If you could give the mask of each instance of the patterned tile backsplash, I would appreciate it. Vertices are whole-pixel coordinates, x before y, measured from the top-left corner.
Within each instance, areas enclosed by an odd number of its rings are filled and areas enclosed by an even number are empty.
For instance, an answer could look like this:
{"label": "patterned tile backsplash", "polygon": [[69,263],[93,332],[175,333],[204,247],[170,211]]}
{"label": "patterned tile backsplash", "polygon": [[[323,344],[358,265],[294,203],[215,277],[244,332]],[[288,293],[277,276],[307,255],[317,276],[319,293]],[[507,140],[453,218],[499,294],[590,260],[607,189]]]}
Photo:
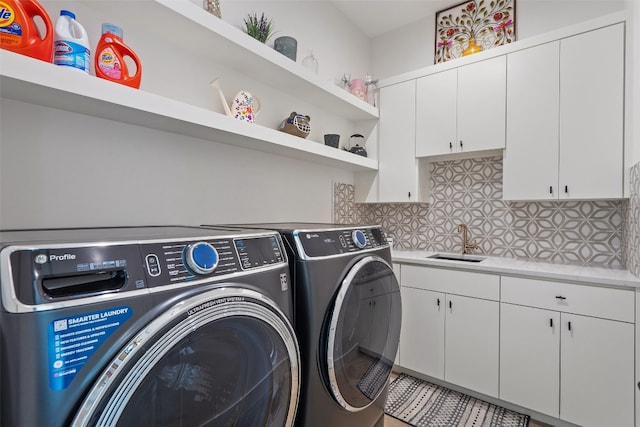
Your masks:
{"label": "patterned tile backsplash", "polygon": [[[533,259],[549,262],[623,268],[626,262],[638,265],[638,213],[640,202],[638,175],[640,164],[635,167],[635,196],[629,203],[621,201],[592,201],[508,202],[502,200],[502,156],[435,162],[430,164],[430,180],[431,194],[428,204],[354,204],[354,186],[337,183],[334,188],[334,221],[344,223],[380,223],[389,235],[393,236],[395,248],[425,250],[443,252],[459,252],[461,248],[461,236],[457,231],[458,224],[464,223],[468,225],[472,240],[476,240],[479,247],[477,254]],[[626,227],[630,231],[625,237],[623,252],[623,231]],[[634,254],[630,247],[636,247]]]}
{"label": "patterned tile backsplash", "polygon": [[626,209],[626,217],[623,224],[624,228],[623,234],[624,248],[624,262],[627,268],[636,276],[640,278],[640,162],[631,168],[630,193],[629,202],[625,201]]}

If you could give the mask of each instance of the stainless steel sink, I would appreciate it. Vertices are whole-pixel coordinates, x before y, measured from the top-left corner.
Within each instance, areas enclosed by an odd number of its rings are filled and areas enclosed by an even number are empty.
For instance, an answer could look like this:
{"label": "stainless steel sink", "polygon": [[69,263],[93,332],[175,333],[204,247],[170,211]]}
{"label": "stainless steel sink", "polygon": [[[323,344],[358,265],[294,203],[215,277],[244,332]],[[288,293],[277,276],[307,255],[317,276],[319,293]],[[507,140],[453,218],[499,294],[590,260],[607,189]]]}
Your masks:
{"label": "stainless steel sink", "polygon": [[444,260],[459,261],[476,263],[481,262],[486,258],[480,257],[467,255],[455,254],[437,254],[426,257],[432,259]]}

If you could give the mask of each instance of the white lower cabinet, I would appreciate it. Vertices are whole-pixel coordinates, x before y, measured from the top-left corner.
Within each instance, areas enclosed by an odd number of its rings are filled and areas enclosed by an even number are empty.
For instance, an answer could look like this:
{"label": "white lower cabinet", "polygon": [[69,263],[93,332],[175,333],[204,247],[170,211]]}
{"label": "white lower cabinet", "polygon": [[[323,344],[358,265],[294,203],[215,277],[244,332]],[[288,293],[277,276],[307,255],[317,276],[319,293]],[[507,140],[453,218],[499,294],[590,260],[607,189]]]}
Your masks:
{"label": "white lower cabinet", "polygon": [[520,277],[504,276],[453,269],[401,264],[400,270],[403,311],[399,359],[395,362],[401,367],[515,404],[582,427],[634,427],[635,400],[636,296],[634,290]]}
{"label": "white lower cabinet", "polygon": [[560,313],[534,308],[501,303],[500,360],[500,398],[554,417],[559,417],[559,393],[560,371],[559,359],[560,351]]}
{"label": "white lower cabinet", "polygon": [[500,399],[585,427],[601,427],[605,426],[630,427],[634,426],[634,320],[633,291],[502,276],[500,332]]}
{"label": "white lower cabinet", "polygon": [[403,311],[399,366],[491,396],[498,397],[499,315],[499,276],[409,265],[401,265]]}
{"label": "white lower cabinet", "polygon": [[596,427],[607,426],[630,427],[634,425],[634,325],[610,320],[562,313],[560,371],[561,369],[560,418],[585,427]]}
{"label": "white lower cabinet", "polygon": [[447,295],[445,327],[445,371],[444,380],[492,396],[498,397],[499,315],[499,302],[455,295]]}
{"label": "white lower cabinet", "polygon": [[445,350],[444,346],[445,334],[445,295],[441,293],[401,286],[402,310],[402,324],[400,342],[400,353],[399,364],[404,367],[439,379],[444,379]]}

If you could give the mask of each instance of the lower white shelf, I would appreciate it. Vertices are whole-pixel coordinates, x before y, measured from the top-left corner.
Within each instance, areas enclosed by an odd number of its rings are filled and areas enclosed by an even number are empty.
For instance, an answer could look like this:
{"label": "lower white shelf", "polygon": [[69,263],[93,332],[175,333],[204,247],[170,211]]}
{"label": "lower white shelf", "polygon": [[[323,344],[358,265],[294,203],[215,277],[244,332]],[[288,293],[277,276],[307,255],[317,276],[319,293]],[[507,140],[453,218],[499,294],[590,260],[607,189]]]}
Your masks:
{"label": "lower white shelf", "polygon": [[378,160],[363,157],[255,124],[245,123],[212,111],[171,99],[79,73],[8,51],[0,50],[0,97],[121,122],[251,149],[354,171],[374,171],[378,169]]}

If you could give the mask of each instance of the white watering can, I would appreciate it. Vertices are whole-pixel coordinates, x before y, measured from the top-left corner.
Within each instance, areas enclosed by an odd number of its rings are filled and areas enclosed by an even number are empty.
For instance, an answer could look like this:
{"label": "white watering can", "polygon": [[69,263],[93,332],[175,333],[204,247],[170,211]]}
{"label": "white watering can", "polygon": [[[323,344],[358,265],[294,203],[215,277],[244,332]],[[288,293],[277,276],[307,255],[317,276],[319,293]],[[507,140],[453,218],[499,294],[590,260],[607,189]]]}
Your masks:
{"label": "white watering can", "polygon": [[236,94],[236,95],[230,106],[227,105],[227,102],[221,89],[219,83],[219,77],[215,77],[210,83],[211,86],[218,90],[221,102],[224,108],[226,115],[241,120],[253,123],[261,108],[261,104],[259,98],[252,96],[249,92],[242,90]]}

